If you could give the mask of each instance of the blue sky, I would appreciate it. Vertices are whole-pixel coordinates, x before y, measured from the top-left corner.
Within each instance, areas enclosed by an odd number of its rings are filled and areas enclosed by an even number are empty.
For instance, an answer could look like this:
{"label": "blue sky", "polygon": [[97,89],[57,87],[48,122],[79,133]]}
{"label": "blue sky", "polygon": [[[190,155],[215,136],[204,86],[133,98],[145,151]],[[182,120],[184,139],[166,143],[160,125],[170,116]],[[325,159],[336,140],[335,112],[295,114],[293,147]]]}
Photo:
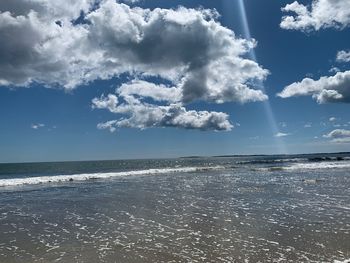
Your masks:
{"label": "blue sky", "polygon": [[[135,121],[124,126],[119,124],[113,129],[97,129],[98,123],[128,118],[119,110],[111,111],[111,107],[105,105],[107,94],[113,94],[120,102],[122,95],[115,89],[126,83],[142,79],[157,85],[180,85],[174,80],[169,81],[164,77],[143,77],[129,72],[111,74],[107,77],[101,77],[104,73],[102,67],[95,78],[68,88],[67,84],[63,83],[61,75],[57,78],[40,68],[38,72],[26,71],[25,82],[20,75],[13,79],[6,76],[13,73],[0,63],[0,68],[5,73],[0,74],[0,162],[112,159],[134,158],[173,157],[191,155],[254,154],[328,152],[350,150],[349,135],[350,124],[349,105],[350,82],[346,75],[349,69],[349,60],[336,58],[339,51],[349,52],[350,34],[349,22],[341,17],[336,21],[323,20],[301,26],[291,23],[282,28],[280,24],[285,13],[280,9],[293,1],[278,1],[270,0],[262,1],[244,0],[251,37],[257,41],[257,46],[242,57],[253,61],[251,54],[255,52],[257,62],[260,67],[270,72],[263,81],[254,81],[257,90],[262,82],[268,101],[259,96],[260,101],[241,103],[235,98],[226,100],[220,93],[214,99],[207,97],[186,101],[175,100],[181,107],[185,107],[187,112],[214,112],[227,114],[219,116],[221,122],[198,127],[184,121],[179,124],[172,119],[171,124],[153,123],[149,126],[142,127]],[[223,0],[213,1],[166,1],[144,0],[129,5],[144,9],[149,8],[175,9],[179,6],[190,8],[216,9],[220,16],[211,19],[234,32],[236,38],[248,38],[238,1]],[[319,89],[300,96],[300,90],[309,88],[306,84],[290,88],[282,97],[276,96],[286,87],[305,78],[314,80],[309,86]],[[345,73],[339,86],[329,86],[328,81],[316,82],[321,77],[327,78]],[[0,5],[1,16],[9,9],[15,20],[20,16],[29,17],[27,13],[16,14],[6,3]],[[325,97],[321,90],[335,90],[339,96]],[[21,52],[11,47],[12,56],[7,63],[12,63]],[[6,56],[9,49],[5,44],[0,44],[0,56]],[[317,6],[310,7],[312,1],[299,1],[311,10],[317,11]],[[0,40],[10,42],[3,30],[0,25]],[[173,101],[165,102],[156,101],[153,105],[168,107]],[[98,31],[92,41],[97,42],[106,35]],[[55,49],[65,56],[66,51],[56,43]],[[273,115],[269,117],[266,110],[269,106]],[[236,69],[224,68],[229,74]],[[80,13],[79,5],[76,12],[69,19]],[[72,25],[66,29],[63,25],[62,29],[75,30]],[[151,99],[144,98],[145,103],[150,103]],[[49,67],[43,59],[44,68]],[[17,1],[19,6],[26,1]],[[50,19],[57,19],[54,13]],[[58,19],[65,21],[64,15]],[[260,70],[255,66],[254,70]],[[92,102],[96,98],[96,104]]]}

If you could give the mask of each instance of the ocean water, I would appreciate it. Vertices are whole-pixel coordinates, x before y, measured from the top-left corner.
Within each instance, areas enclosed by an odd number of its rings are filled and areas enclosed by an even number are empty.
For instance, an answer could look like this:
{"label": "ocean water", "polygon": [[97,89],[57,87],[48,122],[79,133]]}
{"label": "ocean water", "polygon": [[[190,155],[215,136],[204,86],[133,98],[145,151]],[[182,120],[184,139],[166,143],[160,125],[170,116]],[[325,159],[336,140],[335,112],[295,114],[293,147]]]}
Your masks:
{"label": "ocean water", "polygon": [[0,164],[0,263],[62,262],[274,262],[350,262],[350,154],[320,154],[313,155],[228,157],[79,162],[8,164]]}

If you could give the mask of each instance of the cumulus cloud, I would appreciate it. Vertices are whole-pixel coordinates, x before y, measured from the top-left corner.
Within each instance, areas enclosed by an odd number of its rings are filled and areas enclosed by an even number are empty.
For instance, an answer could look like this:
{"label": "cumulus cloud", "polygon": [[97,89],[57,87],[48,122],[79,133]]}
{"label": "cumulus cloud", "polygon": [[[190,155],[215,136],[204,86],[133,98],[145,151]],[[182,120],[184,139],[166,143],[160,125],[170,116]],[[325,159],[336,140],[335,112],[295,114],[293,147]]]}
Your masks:
{"label": "cumulus cloud", "polygon": [[79,17],[80,12],[88,11],[92,1],[83,0],[79,1],[20,0],[5,0],[0,2],[0,40],[1,44],[0,53],[0,85],[28,86],[33,82],[39,82],[45,85],[61,85],[68,88],[72,87],[81,82],[76,80],[76,75],[81,69],[77,62],[83,51],[79,52],[78,47],[81,43],[80,50],[83,50],[84,46],[81,42],[87,32],[85,28],[81,26],[73,26],[72,19]]}
{"label": "cumulus cloud", "polygon": [[125,83],[121,85],[121,86],[118,90],[119,95],[124,97],[128,97],[134,95],[146,98],[150,98],[156,101],[162,101],[177,102],[181,100],[182,96],[180,88],[174,87],[168,87],[162,84],[156,84],[152,83],[142,80],[134,80],[129,83]]}
{"label": "cumulus cloud", "polygon": [[318,30],[326,28],[331,28],[342,29],[350,25],[350,2],[346,0],[313,0],[311,6],[303,5],[296,1],[283,7],[282,10],[284,12],[290,12],[295,14],[283,16],[280,25],[282,29],[296,30],[307,31]]}
{"label": "cumulus cloud", "polygon": [[335,117],[330,117],[329,120],[330,122],[334,122],[338,119]]}
{"label": "cumulus cloud", "polygon": [[80,16],[80,13],[83,12],[87,13],[90,9],[92,5],[97,1],[93,0],[58,0],[54,1],[46,0],[1,0],[0,5],[0,11],[3,12],[9,11],[14,17],[25,16],[32,11],[36,13],[44,20],[52,20],[50,19],[63,20],[67,22]]}
{"label": "cumulus cloud", "polygon": [[350,143],[350,130],[340,129],[336,129],[322,136],[325,138],[333,139],[332,140],[332,142],[341,143]]}
{"label": "cumulus cloud", "polygon": [[126,102],[119,103],[117,99],[114,95],[109,94],[108,96],[103,96],[93,99],[93,108],[106,109],[111,112],[126,115],[127,117],[98,124],[98,129],[108,129],[113,133],[117,127],[137,128],[142,129],[154,127],[176,127],[188,129],[211,130],[221,131],[222,130],[231,130],[234,126],[228,121],[229,117],[227,114],[220,112],[213,112],[203,111],[187,110],[179,104],[173,104],[162,106],[142,102],[133,96],[124,98]]}
{"label": "cumulus cloud", "polygon": [[341,50],[343,51],[339,51],[337,54],[336,59],[338,62],[350,62],[350,51],[346,52],[348,51]]}
{"label": "cumulus cloud", "polygon": [[[96,79],[105,79],[125,73],[160,77],[171,82],[182,91],[183,100],[190,101],[198,99],[210,100],[215,102],[234,101],[243,102],[264,100],[268,97],[260,91],[251,87],[254,80],[263,80],[269,73],[255,62],[243,57],[254,46],[256,42],[238,38],[232,31],[222,26],[216,21],[217,13],[212,10],[198,10],[181,7],[175,10],[159,8],[152,10],[133,7],[110,0],[102,1],[97,9],[89,11],[93,1],[71,1],[72,5],[55,1],[33,0],[31,1],[16,1],[11,5],[8,0],[1,4],[0,22],[0,40],[3,44],[0,51],[2,55],[0,77],[2,85],[13,85],[24,86],[36,81],[48,85],[60,85],[69,89]],[[84,18],[85,24],[73,23],[82,11],[87,13]]]}
{"label": "cumulus cloud", "polygon": [[[108,60],[103,62],[104,69],[111,74],[118,74],[122,72],[137,73],[144,77],[157,76],[171,83],[171,87],[177,88],[184,102],[190,102],[196,100],[204,100],[218,103],[232,101],[244,103],[250,101],[259,101],[266,100],[267,96],[260,90],[253,89],[251,83],[255,80],[263,80],[268,73],[255,62],[243,57],[249,50],[255,46],[255,42],[237,38],[232,31],[220,25],[215,19],[217,15],[213,10],[200,10],[188,9],[181,7],[175,10],[169,9],[156,9],[152,11],[147,9],[134,8],[107,0],[100,8],[86,16],[91,23],[88,38],[95,41],[90,41],[93,49],[103,49],[103,56]],[[149,88],[150,83],[138,83],[144,85]],[[138,85],[140,91],[143,85]]]}
{"label": "cumulus cloud", "polygon": [[282,98],[285,98],[297,96],[311,96],[319,103],[334,103],[338,102],[349,103],[350,101],[350,71],[343,72],[337,72],[334,76],[326,77],[322,77],[318,80],[315,80],[308,78],[303,79],[301,82],[296,82],[286,87],[279,93],[276,95]]}
{"label": "cumulus cloud", "polygon": [[285,137],[290,135],[292,134],[288,133],[279,132],[273,136],[278,137]]}
{"label": "cumulus cloud", "polygon": [[[135,100],[152,112],[159,111],[168,116],[185,116],[187,120],[198,118],[201,122],[191,125],[200,129],[207,124],[220,121],[226,125],[217,125],[216,130],[230,129],[226,122],[228,116],[223,113],[193,112],[185,109],[185,105],[198,100],[213,103],[235,102],[242,103],[267,100],[267,96],[254,85],[266,78],[269,72],[254,61],[247,58],[248,52],[256,46],[256,41],[238,38],[231,29],[223,27],[217,20],[218,14],[215,10],[186,8],[168,9],[157,8],[153,10],[134,7],[112,0],[103,0],[98,2],[91,0],[68,1],[30,0],[5,0],[0,2],[0,58],[0,86],[29,86],[33,83],[39,83],[48,87],[62,87],[69,90],[98,79],[110,79],[126,73],[132,80],[121,85],[115,95],[111,94],[109,98],[117,103],[119,98],[131,107],[135,106]],[[157,121],[158,125],[192,127],[187,123],[175,118],[170,121]],[[138,125],[134,122],[128,126],[147,127],[147,123]]]}

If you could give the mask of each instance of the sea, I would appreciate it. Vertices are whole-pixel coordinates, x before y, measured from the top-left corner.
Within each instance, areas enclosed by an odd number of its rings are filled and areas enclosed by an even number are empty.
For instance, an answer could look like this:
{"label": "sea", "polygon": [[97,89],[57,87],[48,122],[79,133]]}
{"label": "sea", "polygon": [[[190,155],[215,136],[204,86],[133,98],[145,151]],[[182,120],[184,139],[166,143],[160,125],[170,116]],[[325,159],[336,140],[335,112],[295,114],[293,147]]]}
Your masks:
{"label": "sea", "polygon": [[350,153],[256,156],[227,156],[162,159],[103,161],[0,164],[0,263],[63,262],[79,262],[86,263],[109,262],[276,262],[322,262],[343,263],[350,262]]}

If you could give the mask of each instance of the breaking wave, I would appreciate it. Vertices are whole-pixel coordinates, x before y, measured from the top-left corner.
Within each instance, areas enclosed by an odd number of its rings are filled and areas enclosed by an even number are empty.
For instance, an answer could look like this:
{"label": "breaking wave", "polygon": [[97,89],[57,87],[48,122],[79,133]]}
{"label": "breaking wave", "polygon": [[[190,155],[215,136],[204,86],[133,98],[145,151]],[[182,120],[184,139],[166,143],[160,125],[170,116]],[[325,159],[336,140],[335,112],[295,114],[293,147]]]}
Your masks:
{"label": "breaking wave", "polygon": [[350,162],[348,161],[327,161],[329,162],[323,161],[325,162],[316,162],[298,163],[294,163],[289,165],[283,166],[274,166],[259,168],[257,170],[273,171],[292,170],[308,170],[329,169],[335,169],[346,168],[350,168]]}
{"label": "breaking wave", "polygon": [[212,167],[185,167],[173,168],[151,169],[144,170],[124,171],[120,172],[98,173],[87,173],[83,174],[63,175],[48,176],[28,177],[22,178],[4,179],[0,179],[0,187],[12,186],[23,185],[31,185],[49,183],[56,183],[74,181],[81,181],[102,179],[106,179],[116,177],[138,176],[151,175],[163,174],[172,173],[184,173],[204,171],[215,170],[223,169],[225,167],[219,166],[214,166]]}
{"label": "breaking wave", "polygon": [[300,170],[307,169],[325,169],[344,168],[350,168],[350,162],[348,161],[335,161],[337,162],[332,161],[330,162],[324,162],[318,163],[320,162],[310,163],[296,163],[292,165],[285,167],[285,169],[290,170],[297,170],[302,169]]}

